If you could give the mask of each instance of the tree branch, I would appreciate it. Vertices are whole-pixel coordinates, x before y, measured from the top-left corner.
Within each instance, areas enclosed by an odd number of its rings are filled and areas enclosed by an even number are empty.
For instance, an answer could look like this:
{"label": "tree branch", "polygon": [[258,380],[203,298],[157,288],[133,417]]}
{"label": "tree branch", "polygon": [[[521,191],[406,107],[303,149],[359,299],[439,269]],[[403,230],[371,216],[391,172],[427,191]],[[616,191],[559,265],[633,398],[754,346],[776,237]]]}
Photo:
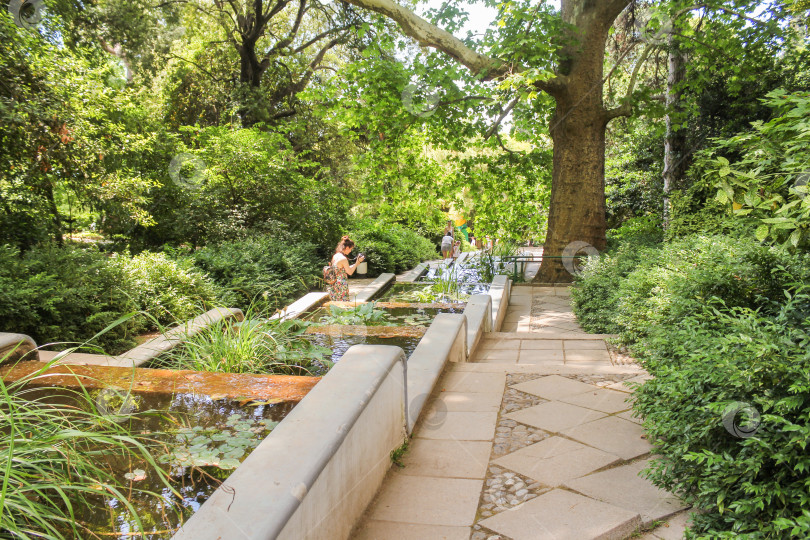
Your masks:
{"label": "tree branch", "polygon": [[637,79],[640,69],[646,60],[653,47],[650,43],[645,49],[634,67],[630,80],[628,84],[628,88],[625,96],[622,100],[623,104],[606,112],[606,118],[609,120],[621,116],[632,116],[632,107],[631,102]]}
{"label": "tree branch", "polygon": [[484,137],[484,140],[488,140],[496,131],[498,127],[506,116],[507,116],[518,102],[519,100],[519,96],[513,99],[504,109],[497,119],[495,123],[490,127]]}
{"label": "tree branch", "polygon": [[415,39],[420,45],[432,47],[450,56],[469,69],[474,75],[479,76],[483,80],[491,80],[506,75],[510,67],[499,60],[491,58],[473,50],[446,30],[439,28],[418,16],[411,11],[389,0],[341,0],[358,7],[365,8],[388,17],[393,20],[401,27],[405,34]]}

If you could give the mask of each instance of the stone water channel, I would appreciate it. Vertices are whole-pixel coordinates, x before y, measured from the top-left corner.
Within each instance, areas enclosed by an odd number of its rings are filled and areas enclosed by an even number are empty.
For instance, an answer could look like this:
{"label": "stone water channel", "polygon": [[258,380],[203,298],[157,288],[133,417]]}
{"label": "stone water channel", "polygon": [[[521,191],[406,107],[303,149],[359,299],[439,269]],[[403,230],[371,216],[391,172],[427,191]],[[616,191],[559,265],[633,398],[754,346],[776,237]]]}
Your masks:
{"label": "stone water channel", "polygon": [[[131,473],[147,470],[146,464],[125,464],[120,473],[139,482],[135,488],[161,493],[167,503],[157,504],[135,495],[133,502],[141,514],[146,530],[138,531],[135,524],[126,519],[123,505],[114,499],[103,501],[91,513],[80,517],[90,529],[106,537],[131,538],[134,532],[143,532],[142,538],[169,538],[207,499],[228,476],[319,381],[321,377],[213,373],[139,367],[141,353],[132,351],[118,357],[70,356],[43,372],[41,362],[23,362],[0,372],[5,382],[26,379],[31,387],[41,386],[58,397],[57,388],[90,390],[100,411],[121,415],[133,431],[155,434],[156,458],[177,481],[174,495],[158,479]],[[434,318],[442,313],[461,314],[470,295],[486,292],[490,284],[478,282],[476,273],[446,265],[410,283],[395,283],[393,279],[365,300],[378,299],[370,305],[365,301],[340,303],[321,302],[312,309],[293,315],[310,322],[305,334],[314,344],[331,349],[331,362],[338,362],[353,345],[390,345],[401,347],[407,358],[415,350]],[[363,306],[374,315],[368,320],[351,320],[352,324],[336,324],[333,319],[362,312]],[[178,344],[155,343],[154,350],[166,350]],[[128,416],[135,411],[157,411],[153,414]],[[172,340],[179,342],[183,339],[175,335]],[[54,355],[43,354],[43,361]],[[185,329],[194,328],[193,320]]]}

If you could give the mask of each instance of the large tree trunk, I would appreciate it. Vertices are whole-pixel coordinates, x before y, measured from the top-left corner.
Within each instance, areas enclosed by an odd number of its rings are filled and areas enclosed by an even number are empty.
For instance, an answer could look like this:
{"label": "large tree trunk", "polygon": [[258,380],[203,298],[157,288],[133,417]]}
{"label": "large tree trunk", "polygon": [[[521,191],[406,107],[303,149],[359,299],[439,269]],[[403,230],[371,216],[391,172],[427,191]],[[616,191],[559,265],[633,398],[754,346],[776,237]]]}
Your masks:
{"label": "large tree trunk", "polygon": [[565,90],[555,95],[556,110],[551,122],[550,131],[553,141],[553,163],[551,205],[541,267],[534,281],[545,283],[569,282],[573,280],[576,264],[573,255],[586,255],[594,250],[604,250],[606,243],[606,225],[604,179],[605,133],[609,116],[603,104],[603,69],[606,41],[613,19],[598,13],[599,8],[574,0],[562,0],[563,19],[580,30],[580,42],[565,50],[560,65],[568,79]]}
{"label": "large tree trunk", "polygon": [[[559,100],[552,122],[556,123],[551,130],[554,145],[551,202],[542,264],[535,281],[545,283],[570,282],[573,278],[574,259],[566,261],[561,257],[582,253],[582,248],[589,245],[600,251],[604,249],[606,228],[604,181],[605,122],[602,115],[587,111],[597,105],[601,109],[601,102],[585,106],[581,102],[577,107],[568,100]],[[580,243],[576,248],[573,242]]]}

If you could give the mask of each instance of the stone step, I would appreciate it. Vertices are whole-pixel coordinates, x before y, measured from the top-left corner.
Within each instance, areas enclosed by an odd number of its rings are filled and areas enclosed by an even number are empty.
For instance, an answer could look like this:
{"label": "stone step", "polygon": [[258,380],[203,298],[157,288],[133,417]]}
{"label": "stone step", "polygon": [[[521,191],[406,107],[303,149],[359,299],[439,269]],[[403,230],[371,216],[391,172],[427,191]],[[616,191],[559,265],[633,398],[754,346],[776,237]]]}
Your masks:
{"label": "stone step", "polygon": [[[86,365],[109,366],[121,366],[121,361],[114,357],[100,354],[82,353],[74,352],[63,356],[54,363],[61,365]],[[47,363],[52,362],[58,355],[62,354],[62,351],[55,351],[39,350],[39,361]]]}

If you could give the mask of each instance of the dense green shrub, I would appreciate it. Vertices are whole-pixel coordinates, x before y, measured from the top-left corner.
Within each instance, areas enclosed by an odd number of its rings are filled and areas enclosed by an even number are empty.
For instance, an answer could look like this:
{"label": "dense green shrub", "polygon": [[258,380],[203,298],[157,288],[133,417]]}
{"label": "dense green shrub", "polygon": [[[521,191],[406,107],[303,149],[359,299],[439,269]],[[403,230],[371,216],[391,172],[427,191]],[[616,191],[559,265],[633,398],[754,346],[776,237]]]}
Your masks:
{"label": "dense green shrub", "polygon": [[[653,461],[648,477],[657,485],[678,494],[699,511],[694,518],[692,530],[707,538],[806,538],[810,533],[810,491],[807,487],[810,463],[807,447],[810,436],[810,332],[810,295],[805,291],[792,296],[775,315],[766,317],[748,308],[704,308],[648,340],[645,366],[656,377],[637,390],[635,408],[645,420],[644,425],[659,457]],[[755,433],[750,438],[736,436],[724,427],[724,421]],[[754,415],[736,403],[750,405],[761,415],[758,430]]]}
{"label": "dense green shrub", "polygon": [[[39,344],[58,341],[84,342],[127,313],[139,311],[137,303],[128,293],[125,273],[121,267],[109,264],[108,258],[96,249],[50,246],[35,248],[21,256],[17,249],[3,245],[0,249],[0,330],[7,332],[18,332],[31,335]],[[142,320],[136,317],[117,325],[98,339],[98,344],[110,352],[119,352],[134,344],[133,337],[143,326]]]}
{"label": "dense green shrub", "polygon": [[31,336],[40,344],[51,342],[85,342],[126,314],[145,312],[148,316],[139,313],[116,325],[93,342],[111,355],[122,352],[135,345],[134,337],[145,329],[154,328],[155,323],[167,324],[195,316],[215,303],[216,293],[213,285],[198,271],[187,264],[175,262],[159,254],[144,253],[133,258],[128,255],[105,255],[93,247],[68,247],[46,246],[31,249],[21,256],[17,249],[0,245],[0,331],[25,333]]}
{"label": "dense green shrub", "polygon": [[[805,446],[810,439],[810,332],[810,291],[806,285],[810,264],[808,257],[754,242],[723,236],[691,236],[664,245],[643,247],[627,242],[599,259],[590,261],[574,292],[575,308],[584,325],[592,330],[616,332],[639,353],[643,366],[655,377],[638,390],[634,408],[642,417],[657,456],[648,473],[654,483],[677,494],[697,509],[692,533],[702,538],[770,538],[807,537],[810,532],[810,492],[806,489],[810,462]],[[761,416],[761,424],[752,437],[736,436],[724,426],[734,419],[737,426],[753,428],[746,409],[734,403],[750,404]]]}
{"label": "dense green shrub", "polygon": [[218,291],[216,286],[188,260],[172,260],[162,253],[143,252],[133,257],[128,254],[113,255],[110,262],[121,270],[126,277],[126,288],[140,310],[150,314],[151,318],[164,325],[190,319],[211,308],[217,301]]}
{"label": "dense green shrub", "polygon": [[431,241],[400,225],[368,221],[359,221],[349,234],[356,244],[356,252],[362,252],[366,254],[369,278],[384,273],[399,273],[410,269],[421,261],[438,257],[436,247]]}
{"label": "dense green shrub", "polygon": [[658,248],[631,243],[621,245],[615,252],[590,261],[580,277],[580,286],[573,291],[574,307],[584,327],[591,331],[619,333],[625,343],[639,342],[650,330],[661,326],[666,327],[695,312],[711,298],[719,298],[729,306],[757,308],[767,306],[767,301],[781,298],[785,277],[775,273],[782,266],[791,280],[800,281],[807,272],[800,257],[791,256],[785,251],[762,246],[753,239],[696,235],[673,241]]}
{"label": "dense green shrub", "polygon": [[227,292],[221,296],[221,301],[231,307],[245,308],[255,302],[258,309],[265,310],[282,307],[318,284],[317,278],[325,261],[318,254],[318,247],[293,236],[273,237],[264,235],[208,246],[193,253],[191,257],[196,265],[205,271],[210,278]]}

